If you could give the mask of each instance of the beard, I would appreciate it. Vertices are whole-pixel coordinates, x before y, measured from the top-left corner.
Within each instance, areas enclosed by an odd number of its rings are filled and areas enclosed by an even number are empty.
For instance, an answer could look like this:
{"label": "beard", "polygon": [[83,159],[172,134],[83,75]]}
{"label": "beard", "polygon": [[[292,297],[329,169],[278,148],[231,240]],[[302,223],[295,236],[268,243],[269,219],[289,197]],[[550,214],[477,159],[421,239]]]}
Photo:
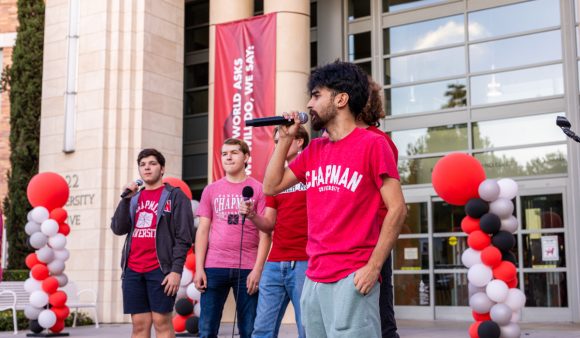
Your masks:
{"label": "beard", "polygon": [[329,103],[329,105],[325,108],[325,112],[322,116],[318,114],[318,113],[314,111],[312,112],[314,116],[312,119],[311,123],[313,130],[318,131],[322,130],[327,124],[329,122],[337,116],[337,110],[335,106],[331,103]]}

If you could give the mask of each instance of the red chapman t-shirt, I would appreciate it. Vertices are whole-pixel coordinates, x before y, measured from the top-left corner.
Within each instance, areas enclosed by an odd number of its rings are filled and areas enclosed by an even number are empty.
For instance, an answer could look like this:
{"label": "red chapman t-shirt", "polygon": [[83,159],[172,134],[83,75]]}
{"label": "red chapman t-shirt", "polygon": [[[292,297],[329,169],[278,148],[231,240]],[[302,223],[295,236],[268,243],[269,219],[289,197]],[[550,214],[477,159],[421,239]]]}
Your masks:
{"label": "red chapman t-shirt", "polygon": [[273,235],[273,244],[267,261],[275,262],[286,261],[303,261],[309,259],[306,253],[307,235],[308,226],[306,207],[306,185],[301,182],[292,187],[275,196],[266,196],[266,206],[277,210],[277,215]]}
{"label": "red chapman t-shirt", "polygon": [[133,270],[139,273],[143,273],[151,271],[159,267],[159,263],[157,258],[155,241],[156,235],[157,217],[158,205],[164,186],[154,190],[144,190],[140,193],[135,218],[135,228],[132,235],[132,239],[128,262],[128,267]]}
{"label": "red chapman t-shirt", "polygon": [[[395,164],[399,163],[398,162],[398,150],[395,144],[389,136],[384,132],[379,129],[375,126],[370,126],[366,129],[384,137],[389,145],[392,151],[394,158]],[[383,202],[380,207],[378,212],[378,216],[381,222],[383,221],[387,213],[387,209]]]}

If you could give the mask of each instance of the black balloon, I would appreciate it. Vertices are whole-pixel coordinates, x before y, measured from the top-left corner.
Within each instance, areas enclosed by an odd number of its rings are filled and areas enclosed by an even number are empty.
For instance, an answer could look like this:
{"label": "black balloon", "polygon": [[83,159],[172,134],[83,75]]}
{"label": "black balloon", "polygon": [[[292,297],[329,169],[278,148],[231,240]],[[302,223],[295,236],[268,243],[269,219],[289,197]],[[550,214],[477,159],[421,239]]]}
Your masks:
{"label": "black balloon", "polygon": [[30,320],[29,325],[29,329],[34,333],[41,333],[44,329],[38,322],[38,320]]}
{"label": "black balloon", "polygon": [[489,211],[489,204],[483,200],[478,198],[474,198],[469,200],[465,206],[465,210],[466,214],[473,218],[479,218]]}
{"label": "black balloon", "polygon": [[500,328],[498,324],[492,321],[484,321],[479,325],[478,330],[478,332],[479,338],[499,338],[501,333]]}
{"label": "black balloon", "polygon": [[515,256],[512,252],[508,251],[504,251],[506,252],[502,252],[502,260],[504,261],[508,261],[512,263],[517,267],[518,266],[517,261]]}
{"label": "black balloon", "polygon": [[192,302],[186,298],[182,298],[177,301],[175,305],[175,310],[179,315],[183,316],[187,316],[193,313],[193,311],[194,307]]}
{"label": "black balloon", "polygon": [[480,222],[480,227],[483,232],[490,234],[495,234],[499,231],[501,226],[501,222],[500,218],[496,215],[492,213],[486,213],[481,217]]}
{"label": "black balloon", "polygon": [[190,316],[186,321],[186,329],[188,333],[193,334],[197,334],[199,331],[199,318],[195,316]]}
{"label": "black balloon", "polygon": [[505,251],[509,251],[511,249],[515,246],[515,240],[514,235],[506,231],[499,231],[498,233],[492,236],[492,244],[503,252]]}

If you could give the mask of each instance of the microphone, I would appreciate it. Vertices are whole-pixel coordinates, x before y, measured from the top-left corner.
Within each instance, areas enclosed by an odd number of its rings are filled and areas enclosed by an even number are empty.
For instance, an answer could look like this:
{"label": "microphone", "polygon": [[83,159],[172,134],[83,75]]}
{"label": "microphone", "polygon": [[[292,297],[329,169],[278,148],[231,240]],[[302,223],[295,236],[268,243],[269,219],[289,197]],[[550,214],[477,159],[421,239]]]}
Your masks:
{"label": "microphone", "polygon": [[[120,196],[121,198],[125,198],[126,197],[133,192],[133,191],[128,188],[127,187]],[[134,182],[137,184],[138,188],[142,186],[144,182],[140,179],[138,179]]]}
{"label": "microphone", "polygon": [[[251,120],[246,120],[246,126],[254,127],[273,126],[280,125],[284,125],[288,126],[294,123],[293,119],[288,120],[282,116],[275,116],[271,117],[256,118]],[[298,118],[301,124],[305,124],[308,120],[308,114],[304,112],[298,112]]]}
{"label": "microphone", "polygon": [[[250,200],[253,196],[254,195],[254,191],[252,187],[250,186],[245,186],[242,191],[243,200],[246,201]],[[244,225],[246,217],[246,214],[242,215],[242,225]]]}
{"label": "microphone", "polygon": [[573,140],[579,143],[580,143],[580,137],[573,132],[574,131],[570,130],[571,127],[571,123],[563,116],[557,116],[557,118],[556,123],[558,127],[560,127],[565,134],[567,136]]}

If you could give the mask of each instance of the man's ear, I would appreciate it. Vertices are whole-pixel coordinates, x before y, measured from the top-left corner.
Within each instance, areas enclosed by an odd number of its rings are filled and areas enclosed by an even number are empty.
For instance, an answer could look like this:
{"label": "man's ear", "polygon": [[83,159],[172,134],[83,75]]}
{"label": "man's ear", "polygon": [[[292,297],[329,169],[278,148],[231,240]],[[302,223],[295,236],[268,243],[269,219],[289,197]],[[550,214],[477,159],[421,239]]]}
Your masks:
{"label": "man's ear", "polygon": [[334,100],[337,107],[338,108],[343,108],[348,105],[349,95],[346,93],[343,92],[336,95],[335,96],[335,100]]}
{"label": "man's ear", "polygon": [[297,142],[298,147],[302,150],[304,142],[304,139],[299,138],[297,139],[294,140]]}

